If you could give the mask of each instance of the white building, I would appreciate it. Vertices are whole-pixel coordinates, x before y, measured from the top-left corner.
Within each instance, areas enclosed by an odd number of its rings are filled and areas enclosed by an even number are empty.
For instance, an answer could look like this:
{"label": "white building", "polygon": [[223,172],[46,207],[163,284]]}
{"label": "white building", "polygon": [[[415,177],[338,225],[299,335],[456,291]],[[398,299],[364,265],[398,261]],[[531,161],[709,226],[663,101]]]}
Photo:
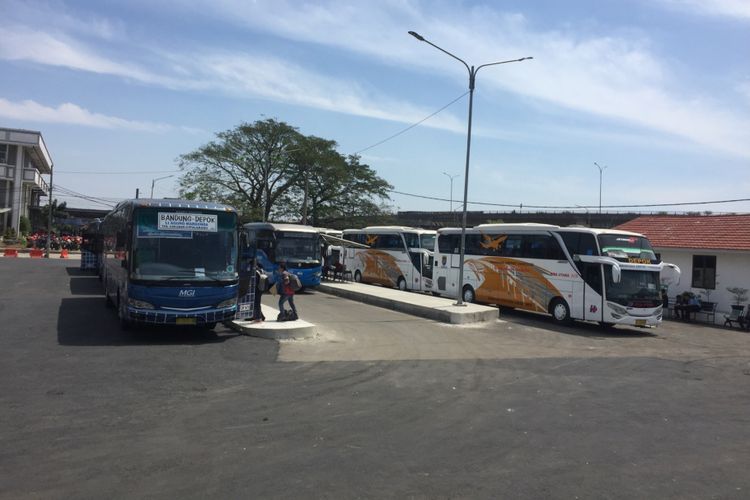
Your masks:
{"label": "white building", "polygon": [[40,197],[49,195],[49,185],[41,175],[51,175],[53,163],[40,132],[14,129],[0,128],[0,236],[10,226],[18,232],[21,216],[29,217],[30,208],[40,207]]}
{"label": "white building", "polygon": [[735,302],[734,296],[726,289],[736,287],[750,289],[750,214],[740,215],[657,216],[642,216],[616,227],[620,229],[640,233],[648,237],[657,253],[660,253],[663,260],[678,265],[683,273],[680,283],[669,287],[668,293],[671,298],[685,291],[690,291],[699,295],[701,299],[717,303],[717,318],[721,318],[719,312],[728,313]]}

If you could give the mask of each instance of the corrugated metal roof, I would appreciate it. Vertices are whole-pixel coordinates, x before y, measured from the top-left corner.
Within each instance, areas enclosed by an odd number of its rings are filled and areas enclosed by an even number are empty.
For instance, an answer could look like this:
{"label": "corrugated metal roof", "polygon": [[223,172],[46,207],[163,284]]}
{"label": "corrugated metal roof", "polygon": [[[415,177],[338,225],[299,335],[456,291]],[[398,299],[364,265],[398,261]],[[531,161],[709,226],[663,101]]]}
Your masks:
{"label": "corrugated metal roof", "polygon": [[744,215],[662,216],[642,216],[620,225],[615,228],[645,234],[655,248],[717,249],[715,250],[741,250],[750,251],[750,214]]}

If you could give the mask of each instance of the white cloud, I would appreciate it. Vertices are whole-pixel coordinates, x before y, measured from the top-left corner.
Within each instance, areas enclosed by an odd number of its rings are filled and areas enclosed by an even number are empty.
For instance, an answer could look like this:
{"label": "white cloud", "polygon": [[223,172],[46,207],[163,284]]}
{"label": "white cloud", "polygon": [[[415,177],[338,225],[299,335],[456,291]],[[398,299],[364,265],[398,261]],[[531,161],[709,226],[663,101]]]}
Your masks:
{"label": "white cloud", "polygon": [[750,2],[747,0],[660,0],[665,4],[676,9],[687,9],[696,13],[717,16],[728,17],[745,21],[750,21]]}
{"label": "white cloud", "polygon": [[55,1],[17,0],[3,0],[4,20],[6,26],[16,23],[23,24],[29,20],[33,20],[32,24],[36,26],[43,26],[47,29],[53,27],[104,40],[121,39],[125,37],[125,27],[122,22],[78,10],[73,14],[65,5]]}
{"label": "white cloud", "polygon": [[[341,113],[408,123],[416,122],[426,117],[432,110],[419,108],[404,101],[399,101],[366,89],[354,81],[331,78],[308,70],[292,63],[268,57],[260,57],[247,54],[209,53],[201,55],[194,55],[180,62],[182,68],[189,68],[191,86],[218,90],[241,97],[251,96]],[[464,131],[464,122],[447,113],[431,118],[429,126],[455,132]]]}
{"label": "white cloud", "polygon": [[[288,62],[269,57],[223,52],[212,52],[181,54],[162,52],[161,56],[166,64],[165,69],[174,71],[175,75],[164,75],[133,63],[119,63],[100,55],[85,44],[63,35],[51,35],[16,26],[8,29],[4,43],[0,48],[0,59],[25,61],[123,77],[144,83],[176,89],[199,91],[219,91],[238,97],[254,97],[355,115],[408,123],[421,120],[432,111],[364,90],[355,82],[330,78]],[[457,132],[464,128],[463,123],[447,112],[431,119],[427,126]]]}
{"label": "white cloud", "polygon": [[171,125],[142,121],[136,121],[94,113],[72,103],[64,103],[56,107],[48,107],[31,100],[26,100],[19,102],[13,102],[6,99],[0,98],[0,117],[24,121],[51,123],[60,123],[108,129],[124,129],[143,132],[166,132],[176,129]]}
{"label": "white cloud", "polygon": [[750,80],[749,80],[738,83],[735,87],[735,89],[746,102],[748,104],[750,104]]}
{"label": "white cloud", "polygon": [[[303,4],[281,0],[267,1],[217,0],[185,3],[175,0],[166,8],[198,14],[295,41],[322,45],[362,55],[402,68],[413,68],[456,80],[458,90],[466,86],[466,75],[455,61],[405,34],[411,28],[459,55],[471,54],[470,64],[534,55],[534,61],[482,69],[477,85],[485,91],[508,92],[528,99],[528,105],[539,103],[606,118],[620,124],[634,125],[719,151],[750,158],[750,115],[723,97],[708,95],[672,75],[669,65],[652,51],[649,40],[635,35],[587,36],[574,32],[533,30],[521,14],[499,12],[488,7],[462,9],[464,4],[393,1],[353,4],[338,1]],[[272,56],[222,51],[211,47],[197,51],[186,48],[184,53],[164,52],[156,48],[145,57],[158,54],[165,59],[158,69],[149,70],[143,61],[118,62],[74,39],[10,27],[0,48],[0,58],[25,60],[118,76],[149,84],[193,91],[218,91],[238,97],[253,97],[361,116],[414,124],[433,110],[420,108],[358,83],[356,73],[343,79],[326,76],[316,70]],[[464,134],[465,124],[446,111],[424,123],[429,126]],[[717,11],[742,13],[743,2],[705,2]],[[686,0],[685,5],[698,3]]]}
{"label": "white cloud", "polygon": [[[368,55],[399,66],[415,67],[442,74],[464,84],[466,78],[455,61],[405,34],[412,29],[457,55],[472,54],[469,64],[509,59],[532,55],[536,60],[501,67],[481,69],[476,85],[492,87],[575,111],[608,118],[688,140],[692,143],[740,156],[750,157],[750,116],[734,108],[734,104],[689,88],[670,74],[669,67],[650,50],[648,38],[583,36],[573,32],[539,32],[532,30],[522,15],[501,13],[484,6],[461,11],[451,4],[428,5],[417,2],[384,2],[353,7],[338,1],[301,5],[291,2],[258,0],[250,6],[240,0],[220,0],[213,12],[228,22],[239,23],[289,39],[331,46]],[[743,13],[750,2],[727,2],[707,2],[715,11]]]}

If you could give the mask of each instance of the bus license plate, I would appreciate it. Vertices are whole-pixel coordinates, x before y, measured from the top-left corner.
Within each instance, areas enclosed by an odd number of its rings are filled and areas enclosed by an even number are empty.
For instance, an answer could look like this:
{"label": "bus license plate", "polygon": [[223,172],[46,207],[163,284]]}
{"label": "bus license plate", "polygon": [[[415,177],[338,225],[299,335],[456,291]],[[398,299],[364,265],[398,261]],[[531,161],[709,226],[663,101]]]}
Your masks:
{"label": "bus license plate", "polygon": [[635,322],[635,326],[646,326],[647,322],[646,320],[642,319],[637,319]]}
{"label": "bus license plate", "polygon": [[196,318],[176,318],[176,324],[179,325],[196,325]]}

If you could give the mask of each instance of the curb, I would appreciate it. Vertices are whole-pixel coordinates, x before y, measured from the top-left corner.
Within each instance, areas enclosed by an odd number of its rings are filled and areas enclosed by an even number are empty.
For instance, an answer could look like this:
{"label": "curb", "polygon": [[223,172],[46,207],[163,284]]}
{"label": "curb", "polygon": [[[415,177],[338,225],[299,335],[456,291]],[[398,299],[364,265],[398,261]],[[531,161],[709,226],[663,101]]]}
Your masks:
{"label": "curb", "polygon": [[[314,338],[315,332],[315,325],[303,320],[299,320],[279,322],[274,319],[269,319],[263,322],[255,322],[243,320],[237,320],[231,321],[228,325],[234,330],[240,333],[256,337],[277,340],[297,340]],[[278,310],[266,305],[262,306],[266,316],[275,318],[278,314]]]}
{"label": "curb", "polygon": [[345,284],[321,284],[317,289],[322,292],[384,308],[449,324],[465,324],[489,322],[497,320],[499,315],[497,308],[475,304],[467,304],[461,307],[455,306],[452,299],[422,295],[418,300],[429,304],[417,304],[415,292],[405,292],[369,285],[356,285],[373,288],[372,293],[355,290]]}

